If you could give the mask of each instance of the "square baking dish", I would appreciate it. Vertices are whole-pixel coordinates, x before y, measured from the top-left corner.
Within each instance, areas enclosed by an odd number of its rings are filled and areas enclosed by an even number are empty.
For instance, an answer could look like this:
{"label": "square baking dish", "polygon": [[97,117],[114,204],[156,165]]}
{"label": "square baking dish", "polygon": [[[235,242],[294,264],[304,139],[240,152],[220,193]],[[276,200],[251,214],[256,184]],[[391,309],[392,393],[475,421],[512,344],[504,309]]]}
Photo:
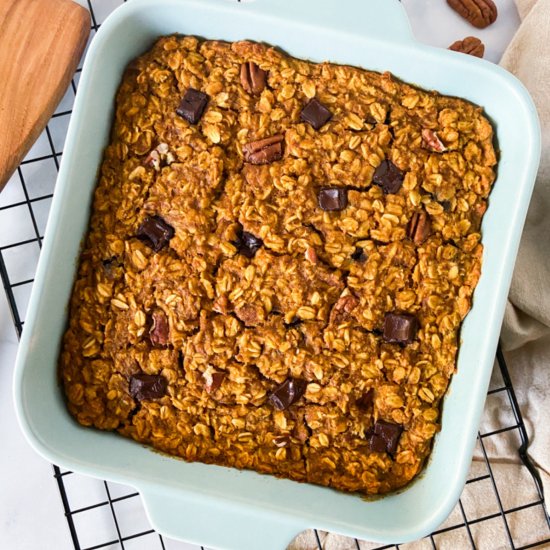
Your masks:
{"label": "square baking dish", "polygon": [[[497,66],[469,56],[414,43],[402,5],[396,0],[347,0],[344,5],[330,0],[260,0],[240,3],[223,0],[132,0],[115,11],[100,29],[88,52],[80,83],[16,365],[14,385],[15,402],[20,424],[31,445],[48,460],[74,471],[134,486],[141,494],[153,526],[166,535],[215,548],[242,550],[282,550],[298,532],[312,527],[372,541],[392,543],[416,540],[436,528],[448,515],[459,498],[468,471],[491,371],[508,289],[540,155],[540,132],[535,108],[527,92],[515,78]],[[444,401],[441,433],[437,435],[430,460],[421,476],[407,489],[374,501],[320,487],[222,467],[183,462],[157,453],[118,435],[81,427],[68,415],[56,377],[58,352],[67,321],[67,310],[98,171],[111,128],[115,94],[126,63],[148,49],[158,36],[177,32],[224,40],[250,39],[277,45],[293,56],[319,61],[328,60],[391,73],[408,82],[446,94],[463,97],[483,106],[496,128],[500,158],[497,178],[482,226],[484,249],[482,276],[474,295],[474,305],[462,328],[458,368]]]}

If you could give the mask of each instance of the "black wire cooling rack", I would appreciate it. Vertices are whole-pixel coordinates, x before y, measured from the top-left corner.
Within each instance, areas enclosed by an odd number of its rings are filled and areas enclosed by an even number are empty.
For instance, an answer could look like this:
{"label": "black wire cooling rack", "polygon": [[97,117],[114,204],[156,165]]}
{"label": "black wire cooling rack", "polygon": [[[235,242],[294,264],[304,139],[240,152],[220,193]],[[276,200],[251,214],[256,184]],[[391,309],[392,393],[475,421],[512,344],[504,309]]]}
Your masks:
{"label": "black wire cooling rack", "polygon": [[[338,547],[352,550],[415,549],[477,549],[484,550],[550,548],[550,520],[544,502],[541,481],[527,454],[529,443],[525,426],[502,352],[499,347],[491,387],[488,393],[486,409],[510,412],[499,416],[500,420],[482,424],[491,428],[478,434],[476,455],[481,458],[473,462],[469,477],[460,500],[455,509],[439,529],[421,541],[407,544],[381,546],[348,538]],[[17,334],[21,335],[27,303],[41,246],[68,123],[82,68],[78,68],[66,95],[41,136],[9,182],[0,198],[0,272]],[[75,550],[117,549],[128,550],[206,550],[200,547],[163,538],[152,529],[145,515],[139,494],[128,487],[79,475],[53,465],[53,470]],[[494,455],[495,441],[503,438],[517,449],[523,465],[514,498],[510,499],[508,487],[510,480],[495,472],[500,457]],[[299,542],[290,546],[299,550],[323,550],[332,548],[334,540],[330,534],[311,530],[302,534]],[[109,12],[126,0],[86,0],[92,19],[92,37]],[[16,235],[11,229],[16,223],[22,228]],[[258,550],[263,546],[258,540]]]}

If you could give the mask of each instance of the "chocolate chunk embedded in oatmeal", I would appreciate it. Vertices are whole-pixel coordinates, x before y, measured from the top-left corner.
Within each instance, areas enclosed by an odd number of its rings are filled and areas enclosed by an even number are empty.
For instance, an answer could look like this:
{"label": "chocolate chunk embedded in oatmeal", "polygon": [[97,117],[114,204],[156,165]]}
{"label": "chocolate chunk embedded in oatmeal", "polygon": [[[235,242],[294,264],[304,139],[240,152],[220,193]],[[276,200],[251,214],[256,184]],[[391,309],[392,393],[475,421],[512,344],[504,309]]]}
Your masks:
{"label": "chocolate chunk embedded in oatmeal", "polygon": [[69,410],[82,425],[111,430],[184,459],[247,469],[367,494],[385,493],[405,485],[422,469],[439,426],[441,401],[455,368],[460,324],[470,308],[481,265],[480,224],[495,175],[492,128],[478,106],[404,84],[392,76],[329,63],[316,64],[292,58],[265,45],[248,42],[228,43],[173,36],[162,38],[126,72],[117,95],[112,141],[105,151],[87,235],[70,306],[70,318],[60,357],[60,370]]}

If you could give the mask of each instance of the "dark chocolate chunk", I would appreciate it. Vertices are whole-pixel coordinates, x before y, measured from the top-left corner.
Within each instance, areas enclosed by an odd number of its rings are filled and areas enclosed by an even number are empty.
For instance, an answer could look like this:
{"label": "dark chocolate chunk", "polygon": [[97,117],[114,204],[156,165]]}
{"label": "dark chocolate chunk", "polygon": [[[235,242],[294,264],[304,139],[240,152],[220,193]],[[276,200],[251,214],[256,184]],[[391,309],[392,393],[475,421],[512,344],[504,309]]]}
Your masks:
{"label": "dark chocolate chunk", "polygon": [[248,93],[254,95],[259,95],[265,88],[266,84],[267,72],[263,70],[253,62],[246,62],[241,65],[240,78],[243,89]]}
{"label": "dark chocolate chunk", "polygon": [[406,314],[387,313],[385,316],[383,336],[384,340],[391,343],[401,343],[405,344],[413,342],[416,336],[418,328],[418,320],[414,315]]}
{"label": "dark chocolate chunk", "polygon": [[307,382],[304,380],[290,377],[269,395],[269,400],[277,410],[285,410],[301,398],[300,397],[306,392]]}
{"label": "dark chocolate chunk", "polygon": [[369,409],[373,405],[374,397],[374,392],[373,388],[369,388],[356,400],[356,404],[359,408],[364,409]]}
{"label": "dark chocolate chunk", "polygon": [[318,130],[332,118],[332,114],[327,107],[326,107],[315,98],[312,98],[302,110],[299,117],[305,122],[309,123],[315,130]]}
{"label": "dark chocolate chunk", "polygon": [[129,385],[129,392],[132,397],[138,401],[162,398],[165,395],[168,384],[167,380],[161,375],[150,375],[142,373],[130,376]]}
{"label": "dark chocolate chunk", "polygon": [[452,203],[448,200],[443,200],[441,203],[442,206],[445,212],[450,212],[452,209]]}
{"label": "dark chocolate chunk", "polygon": [[356,261],[361,262],[365,262],[368,258],[362,247],[356,247],[355,251],[352,253],[351,258]]}
{"label": "dark chocolate chunk", "polygon": [[256,165],[268,164],[281,159],[283,156],[283,148],[284,136],[280,134],[246,144],[245,144],[242,149],[245,162]]}
{"label": "dark chocolate chunk", "polygon": [[139,226],[136,234],[137,238],[143,241],[148,246],[156,252],[157,252],[164,248],[172,238],[175,232],[173,227],[168,224],[159,216],[147,216]]}
{"label": "dark chocolate chunk", "polygon": [[375,452],[386,452],[387,448],[385,440],[381,436],[374,434],[370,435],[368,440],[369,446],[370,451]]}
{"label": "dark chocolate chunk", "polygon": [[402,185],[404,178],[403,172],[394,164],[389,160],[384,160],[376,169],[373,176],[373,182],[382,187],[383,192],[386,194],[394,194],[398,192]]}
{"label": "dark chocolate chunk", "polygon": [[385,442],[386,450],[389,454],[394,454],[397,448],[400,436],[403,430],[402,426],[384,421],[385,420],[378,420],[374,426],[374,436],[378,436]]}
{"label": "dark chocolate chunk", "polygon": [[196,124],[201,118],[209,99],[208,95],[200,91],[193,88],[188,88],[180,103],[179,107],[176,109],[176,113],[192,124]]}
{"label": "dark chocolate chunk", "polygon": [[238,235],[236,240],[234,243],[237,248],[239,253],[250,259],[254,257],[259,248],[263,245],[263,240],[250,233],[245,231],[241,231]]}
{"label": "dark chocolate chunk", "polygon": [[348,203],[347,194],[347,190],[342,188],[323,188],[319,191],[318,198],[319,207],[325,211],[339,211],[345,209]]}
{"label": "dark chocolate chunk", "polygon": [[152,325],[149,334],[151,342],[154,346],[162,347],[167,345],[169,340],[169,332],[170,332],[168,319],[163,310],[157,310],[152,315]]}

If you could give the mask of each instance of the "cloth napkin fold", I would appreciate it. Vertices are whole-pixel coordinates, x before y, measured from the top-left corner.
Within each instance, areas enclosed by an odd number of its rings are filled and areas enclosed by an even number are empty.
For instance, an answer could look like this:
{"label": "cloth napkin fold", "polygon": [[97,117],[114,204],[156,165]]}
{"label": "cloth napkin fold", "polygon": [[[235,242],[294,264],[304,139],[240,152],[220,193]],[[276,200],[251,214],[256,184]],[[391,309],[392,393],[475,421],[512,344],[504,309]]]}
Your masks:
{"label": "cloth napkin fold", "polygon": [[501,65],[519,78],[528,89],[536,105],[540,119],[542,135],[542,153],[540,167],[521,242],[507,305],[501,336],[515,390],[526,425],[530,441],[529,454],[539,471],[543,482],[546,498],[550,499],[550,253],[550,0],[516,0],[522,23],[516,35],[503,55]]}
{"label": "cloth napkin fold", "polygon": [[[550,0],[515,0],[522,23],[502,58],[501,65],[521,80],[532,96],[539,114],[542,131],[542,157],[535,188],[522,238],[503,323],[501,338],[514,388],[527,429],[530,443],[528,452],[542,479],[546,498],[550,500],[550,9]],[[519,462],[517,430],[512,430],[509,437],[491,437],[484,440],[485,452],[491,461],[492,474],[496,481],[502,506],[507,509],[536,501],[537,495],[529,471]],[[482,517],[500,511],[490,479],[468,485],[461,497],[462,505],[469,520]],[[541,515],[520,515],[512,514],[507,517],[508,525],[515,543],[522,539],[524,544],[549,538],[548,526]],[[483,521],[472,533],[477,547],[492,550],[510,547],[502,519],[498,517],[491,521]],[[498,427],[515,425],[506,395],[488,399],[480,431],[485,434]],[[438,550],[470,548],[471,544],[463,528],[438,537]],[[355,540],[321,531],[319,535],[323,550],[357,550]],[[292,542],[288,550],[316,550],[318,546],[313,531],[305,531]],[[470,478],[487,474],[483,450],[478,444],[471,467]],[[464,519],[456,510],[444,525],[462,524]],[[400,547],[410,549],[433,548],[427,540]],[[497,388],[502,386],[499,370],[495,368],[492,382]],[[360,541],[360,550],[367,550],[381,545]]]}

